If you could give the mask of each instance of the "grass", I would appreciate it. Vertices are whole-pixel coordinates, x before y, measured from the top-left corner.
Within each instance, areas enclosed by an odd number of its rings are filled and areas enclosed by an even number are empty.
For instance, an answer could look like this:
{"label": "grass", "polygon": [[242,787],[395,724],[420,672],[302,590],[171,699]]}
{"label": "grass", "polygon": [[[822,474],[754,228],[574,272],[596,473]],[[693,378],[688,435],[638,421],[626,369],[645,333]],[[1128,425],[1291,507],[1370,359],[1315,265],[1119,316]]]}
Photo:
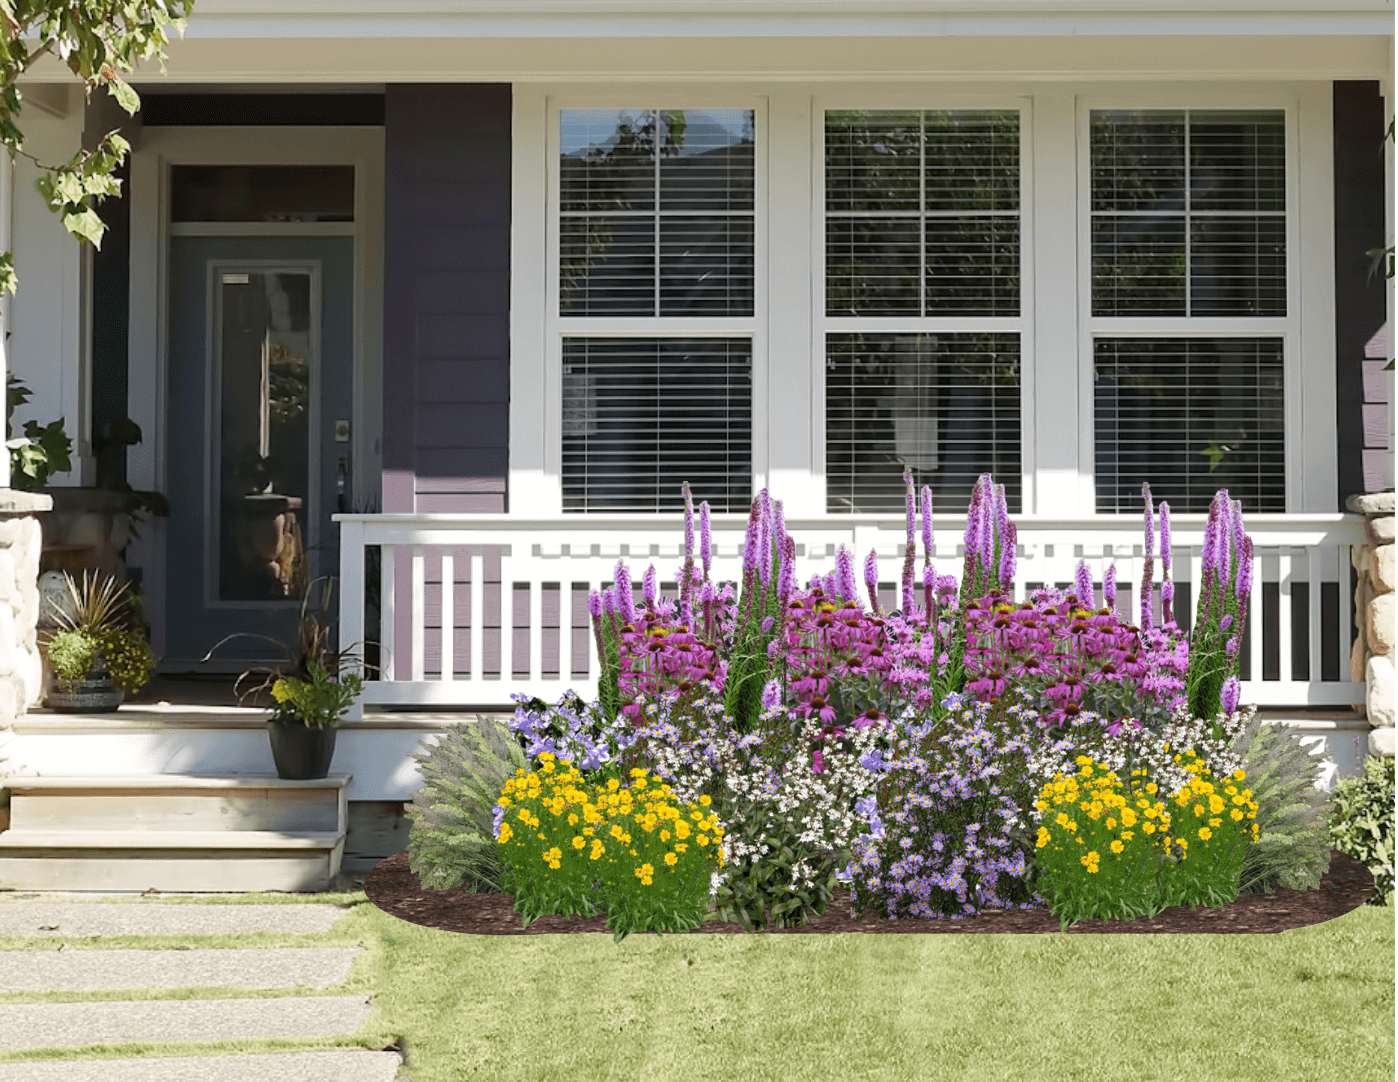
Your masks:
{"label": "grass", "polygon": [[[69,950],[132,946],[365,946],[347,981],[335,987],[259,993],[228,989],[4,995],[0,1003],[145,998],[243,998],[261,995],[373,994],[373,1013],[355,1039],[109,1046],[0,1054],[0,1061],[380,1047],[405,1039],[411,1082],[561,1082],[647,1079],[659,1082],[937,1079],[1061,1082],[1066,1078],[1223,1082],[1377,1082],[1394,1074],[1395,908],[1364,907],[1322,925],[1272,935],[1130,936],[986,935],[634,936],[617,946],[608,935],[464,936],[420,927],[389,917],[358,894],[342,896],[347,915],[323,936],[256,934],[202,937],[120,937],[66,941]],[[245,895],[220,903],[329,901],[327,896]],[[54,940],[10,939],[0,949],[57,949]]]}

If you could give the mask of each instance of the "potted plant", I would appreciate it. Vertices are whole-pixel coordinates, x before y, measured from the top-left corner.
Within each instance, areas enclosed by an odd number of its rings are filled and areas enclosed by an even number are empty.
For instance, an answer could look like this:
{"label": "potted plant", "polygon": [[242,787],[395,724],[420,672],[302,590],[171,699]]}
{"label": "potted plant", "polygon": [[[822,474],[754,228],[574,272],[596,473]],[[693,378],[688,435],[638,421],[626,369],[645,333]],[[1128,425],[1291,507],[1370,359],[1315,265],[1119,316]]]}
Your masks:
{"label": "potted plant", "polygon": [[[284,653],[285,664],[272,668],[257,667],[243,672],[234,684],[240,704],[266,693],[270,694],[272,716],[267,723],[270,744],[278,776],[285,779],[326,778],[332,760],[338,723],[363,689],[362,662],[352,649],[331,648],[331,626],[323,616],[330,606],[334,580],[317,579],[306,586],[302,599],[295,645],[262,635],[238,633],[221,640],[204,658],[207,662],[221,646],[236,639],[253,638],[272,643]],[[317,610],[310,609],[317,583],[321,583]]]}
{"label": "potted plant", "polygon": [[77,582],[68,574],[63,575],[67,593],[58,604],[50,603],[49,617],[58,629],[47,634],[45,644],[54,682],[47,696],[48,707],[59,712],[108,712],[117,709],[126,694],[138,692],[149,681],[155,662],[141,624],[139,601],[124,584],[111,577],[88,572]]}

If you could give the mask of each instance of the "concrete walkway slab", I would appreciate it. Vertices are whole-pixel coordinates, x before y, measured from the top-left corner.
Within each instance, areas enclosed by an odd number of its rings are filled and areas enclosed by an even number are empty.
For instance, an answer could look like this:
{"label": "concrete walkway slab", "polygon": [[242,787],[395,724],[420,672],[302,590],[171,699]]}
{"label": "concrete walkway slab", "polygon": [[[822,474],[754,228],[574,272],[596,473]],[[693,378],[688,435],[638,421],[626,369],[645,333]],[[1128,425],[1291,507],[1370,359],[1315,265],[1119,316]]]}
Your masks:
{"label": "concrete walkway slab", "polygon": [[345,1051],[317,1052],[231,1055],[202,1057],[167,1057],[91,1060],[74,1060],[0,1064],[0,1082],[394,1082],[402,1059],[397,1052]]}
{"label": "concrete walkway slab", "polygon": [[99,936],[184,935],[214,935],[268,932],[295,934],[317,934],[326,932],[350,911],[333,904],[235,905],[96,903],[58,903],[38,901],[0,903],[0,935],[42,938],[78,938]]}
{"label": "concrete walkway slab", "polygon": [[305,986],[322,988],[346,980],[360,948],[286,948],[192,949],[120,949],[65,951],[46,949],[0,952],[0,992],[80,991],[226,987],[249,989],[284,989]]}
{"label": "concrete walkway slab", "polygon": [[238,1039],[303,1038],[353,1035],[364,1025],[370,1013],[369,996],[312,996],[257,999],[123,1001],[71,1003],[6,1003],[3,1008],[4,1025],[0,1027],[0,1049],[51,1048],[134,1042],[199,1042]]}

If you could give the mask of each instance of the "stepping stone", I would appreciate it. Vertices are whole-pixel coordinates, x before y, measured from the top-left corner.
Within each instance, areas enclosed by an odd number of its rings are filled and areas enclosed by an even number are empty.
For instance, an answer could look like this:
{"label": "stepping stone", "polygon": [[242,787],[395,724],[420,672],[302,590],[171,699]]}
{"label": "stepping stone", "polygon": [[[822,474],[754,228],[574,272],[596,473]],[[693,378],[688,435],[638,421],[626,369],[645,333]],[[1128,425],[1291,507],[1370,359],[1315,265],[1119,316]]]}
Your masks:
{"label": "stepping stone", "polygon": [[0,1064],[0,1082],[289,1082],[394,1082],[402,1059],[397,1052],[346,1051],[221,1055],[202,1057],[161,1057],[95,1060],[71,1060]]}
{"label": "stepping stone", "polygon": [[281,989],[302,986],[323,987],[346,980],[360,948],[283,948],[191,949],[137,949],[0,951],[0,992],[75,991],[207,987],[226,987],[250,989]]}
{"label": "stepping stone", "polygon": [[274,932],[294,934],[317,934],[325,932],[350,910],[329,904],[244,905],[238,904],[57,903],[45,901],[0,903],[0,935],[42,938],[78,938],[98,936],[185,935],[216,935],[252,932]]}
{"label": "stepping stone", "polygon": [[0,1026],[0,1049],[8,1050],[135,1042],[201,1042],[247,1038],[304,1038],[354,1035],[364,1024],[371,1013],[369,996],[312,996],[251,999],[121,1001],[70,1003],[7,1003],[3,1005],[4,1026]]}

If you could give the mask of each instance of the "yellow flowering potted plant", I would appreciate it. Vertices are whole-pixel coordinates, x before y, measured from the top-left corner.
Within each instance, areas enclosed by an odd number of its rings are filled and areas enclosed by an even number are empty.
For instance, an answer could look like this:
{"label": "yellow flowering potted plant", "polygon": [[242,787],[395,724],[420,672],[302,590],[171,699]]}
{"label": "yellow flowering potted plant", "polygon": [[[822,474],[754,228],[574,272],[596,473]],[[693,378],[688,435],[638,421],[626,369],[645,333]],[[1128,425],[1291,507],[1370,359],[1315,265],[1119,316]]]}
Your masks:
{"label": "yellow flowering potted plant", "polygon": [[136,694],[149,681],[155,663],[141,623],[139,599],[114,578],[86,571],[79,582],[65,573],[62,578],[65,589],[52,599],[46,597],[41,622],[47,629],[42,636],[51,680],[46,699],[48,707],[58,712],[95,713],[115,711],[127,693]]}
{"label": "yellow flowering potted plant", "polygon": [[281,676],[272,683],[273,717],[267,722],[272,753],[279,777],[290,779],[324,778],[328,773],[334,750],[337,724],[362,691],[362,678],[356,673],[332,673],[316,660],[307,662],[307,677]]}

